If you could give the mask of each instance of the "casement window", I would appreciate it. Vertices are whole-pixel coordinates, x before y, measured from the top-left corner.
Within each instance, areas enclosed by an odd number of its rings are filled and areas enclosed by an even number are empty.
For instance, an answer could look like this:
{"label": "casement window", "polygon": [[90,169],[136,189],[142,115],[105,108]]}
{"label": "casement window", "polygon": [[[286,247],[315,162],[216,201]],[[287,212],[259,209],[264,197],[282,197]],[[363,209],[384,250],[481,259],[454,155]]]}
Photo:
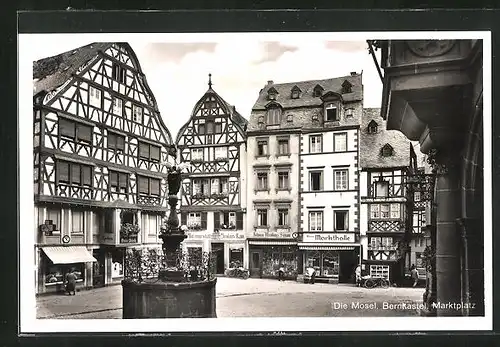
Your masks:
{"label": "casement window", "polygon": [[312,153],[318,153],[322,152],[322,135],[310,135],[309,140],[310,138],[309,145],[309,152]]}
{"label": "casement window", "polygon": [[278,155],[288,155],[289,153],[289,140],[287,139],[281,138],[283,139],[278,139],[277,144],[278,142]]}
{"label": "casement window", "polygon": [[58,183],[64,183],[72,186],[76,186],[80,187],[83,186],[92,187],[92,167],[87,165],[79,164],[71,162],[62,161],[58,161],[56,169],[57,175],[57,179]]}
{"label": "casement window", "polygon": [[334,190],[339,191],[348,190],[348,170],[335,170],[334,173]]}
{"label": "casement window", "polygon": [[61,210],[59,209],[52,208],[48,208],[47,207],[45,220],[50,222],[53,226],[53,233],[60,233],[61,227]]}
{"label": "casement window", "polygon": [[285,227],[285,226],[289,226],[289,222],[288,217],[289,213],[288,209],[278,209],[278,226]]}
{"label": "casement window", "polygon": [[289,189],[289,172],[287,171],[279,171],[278,174],[278,189]]}
{"label": "casement window", "polygon": [[139,106],[135,105],[133,105],[132,108],[132,119],[133,121],[138,123],[142,123],[143,115],[143,108]]}
{"label": "casement window", "polygon": [[202,189],[202,181],[199,179],[194,179],[193,182],[193,195],[195,195],[202,194],[203,190]]}
{"label": "casement window", "polygon": [[381,218],[386,219],[390,217],[390,205],[388,204],[381,204],[380,206]]}
{"label": "casement window", "polygon": [[205,124],[199,124],[198,127],[198,134],[203,135],[205,134],[206,130]]}
{"label": "casement window", "polygon": [[334,211],[334,221],[335,231],[347,231],[348,229],[348,211]]}
{"label": "casement window", "polygon": [[267,111],[267,125],[278,125],[281,123],[281,119],[282,111],[280,107],[274,106],[272,107],[270,107]]}
{"label": "casement window", "polygon": [[161,147],[150,144],[143,142],[139,142],[139,158],[151,161],[156,161],[156,162],[160,161],[160,148]]}
{"label": "casement window", "polygon": [[371,204],[370,207],[370,215],[372,219],[379,219],[380,217],[380,205],[378,204]]}
{"label": "casement window", "polygon": [[89,87],[89,104],[95,107],[100,108],[101,108],[102,94],[101,90],[97,88],[90,86]]}
{"label": "casement window", "polygon": [[108,144],[108,149],[111,149],[117,151],[124,151],[125,149],[125,136],[119,135],[108,131],[108,138],[107,136]]}
{"label": "casement window", "polygon": [[157,235],[159,231],[157,215],[155,214],[150,214],[142,213],[141,216],[141,230],[146,231],[149,236],[153,236]]}
{"label": "casement window", "polygon": [[243,214],[240,212],[214,212],[214,229],[243,229],[243,223],[242,225],[243,218]]}
{"label": "casement window", "polygon": [[84,232],[84,212],[80,210],[71,210],[72,225],[71,232],[73,234],[83,234]]}
{"label": "casement window", "polygon": [[257,212],[257,226],[262,227],[267,227],[268,225],[268,210],[266,209],[258,209]]}
{"label": "casement window", "polygon": [[400,204],[390,204],[390,218],[400,218],[401,215],[400,210]]}
{"label": "casement window", "polygon": [[218,194],[220,190],[220,182],[218,178],[213,178],[215,179],[211,179],[211,194]]}
{"label": "casement window", "polygon": [[191,228],[196,227],[201,227],[201,212],[192,212],[188,214],[187,226]]}
{"label": "casement window", "polygon": [[329,103],[331,104],[327,104],[325,108],[325,115],[326,113],[325,121],[339,121],[340,119],[340,115],[337,108],[337,105],[333,103]]}
{"label": "casement window", "polygon": [[215,147],[214,153],[215,157],[215,159],[225,159],[228,157],[227,148],[228,147]]}
{"label": "casement window", "polygon": [[59,118],[58,123],[59,130],[59,134],[61,138],[65,138],[80,142],[92,143],[92,133],[93,127],[91,126],[65,119],[66,118]]}
{"label": "casement window", "polygon": [[401,216],[401,204],[397,203],[386,203],[384,204],[371,204],[370,211],[370,215],[372,219],[381,219],[379,218],[385,219],[390,218],[399,219]]}
{"label": "casement window", "polygon": [[109,182],[110,192],[115,193],[127,193],[128,181],[129,177],[126,173],[110,171],[109,174]]}
{"label": "casement window", "polygon": [[309,230],[312,231],[322,231],[323,229],[323,212],[319,211],[313,211],[309,212]]}
{"label": "casement window", "polygon": [[266,140],[258,140],[257,143],[257,156],[264,156],[268,155],[268,141]]}
{"label": "casement window", "polygon": [[203,151],[205,151],[201,148],[194,148],[192,149],[191,150],[191,160],[203,160]]}
{"label": "casement window", "polygon": [[208,179],[202,179],[201,183],[202,185],[202,191],[203,195],[208,196],[210,195],[210,180]]}
{"label": "casement window", "polygon": [[160,179],[152,178],[153,177],[138,176],[139,194],[153,196],[159,196],[160,194]]}
{"label": "casement window", "polygon": [[334,134],[334,152],[343,152],[347,151],[347,135],[346,133],[342,133],[340,134]]}
{"label": "casement window", "polygon": [[268,173],[266,172],[258,172],[257,175],[257,190],[268,190]]}
{"label": "casement window", "polygon": [[375,196],[378,197],[388,197],[389,195],[389,182],[384,180],[385,181],[379,181],[375,182]]}
{"label": "casement window", "polygon": [[228,179],[226,178],[220,178],[219,181],[219,193],[226,194],[228,194]]}
{"label": "casement window", "polygon": [[323,171],[310,171],[309,176],[309,186],[311,191],[319,191],[323,190]]}
{"label": "casement window", "polygon": [[112,78],[117,81],[124,84],[126,83],[126,69],[118,64],[118,63],[113,62],[112,65]]}
{"label": "casement window", "polygon": [[123,103],[122,99],[114,97],[112,100],[112,107],[113,113],[119,116],[122,116],[123,108]]}

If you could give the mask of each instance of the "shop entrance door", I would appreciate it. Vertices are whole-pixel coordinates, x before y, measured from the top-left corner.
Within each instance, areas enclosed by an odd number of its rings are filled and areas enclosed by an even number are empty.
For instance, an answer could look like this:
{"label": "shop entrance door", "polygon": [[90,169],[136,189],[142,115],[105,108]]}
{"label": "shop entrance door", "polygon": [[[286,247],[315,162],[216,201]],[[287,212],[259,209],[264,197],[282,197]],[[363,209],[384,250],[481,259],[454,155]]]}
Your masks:
{"label": "shop entrance door", "polygon": [[215,268],[216,274],[224,274],[224,243],[212,243],[211,245],[211,249],[214,254],[215,254],[216,260]]}
{"label": "shop entrance door", "polygon": [[93,263],[93,268],[92,283],[93,287],[103,287],[105,284],[105,252],[98,249],[93,251],[93,255],[94,257],[97,261]]}
{"label": "shop entrance door", "polygon": [[253,277],[261,277],[262,261],[262,251],[258,250],[259,251],[253,250],[249,253],[251,254],[250,263],[250,276]]}

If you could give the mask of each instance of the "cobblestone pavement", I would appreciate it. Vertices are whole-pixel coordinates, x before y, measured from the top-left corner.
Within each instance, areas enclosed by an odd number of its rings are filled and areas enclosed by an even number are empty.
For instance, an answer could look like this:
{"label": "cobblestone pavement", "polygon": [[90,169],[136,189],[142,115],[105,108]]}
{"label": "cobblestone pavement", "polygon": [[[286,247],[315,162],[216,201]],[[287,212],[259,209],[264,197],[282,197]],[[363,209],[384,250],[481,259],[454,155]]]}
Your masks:
{"label": "cobblestone pavement", "polygon": [[[385,289],[377,288],[371,289],[357,288],[351,285],[338,285],[318,283],[313,285],[288,281],[280,282],[276,280],[260,279],[250,279],[246,280],[220,277],[217,283],[217,317],[311,317],[334,316],[411,316],[419,314],[414,307],[401,307],[405,304],[421,302],[423,288],[393,288]],[[82,291],[78,292],[76,296],[60,295],[53,295],[41,296],[37,297],[37,318],[91,319],[102,318],[121,318],[122,292],[120,285]]]}

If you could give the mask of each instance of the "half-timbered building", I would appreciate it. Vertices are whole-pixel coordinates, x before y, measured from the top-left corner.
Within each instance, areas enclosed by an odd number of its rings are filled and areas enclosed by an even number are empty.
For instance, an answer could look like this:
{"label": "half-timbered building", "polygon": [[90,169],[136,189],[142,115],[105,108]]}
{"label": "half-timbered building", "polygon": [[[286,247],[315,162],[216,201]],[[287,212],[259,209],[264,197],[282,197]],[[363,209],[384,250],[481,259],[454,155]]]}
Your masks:
{"label": "half-timbered building", "polygon": [[[363,248],[362,272],[375,277],[383,277],[388,279],[393,283],[402,283],[405,272],[409,271],[411,259],[410,242],[420,242],[412,240],[414,233],[420,232],[419,225],[414,225],[417,230],[413,230],[413,196],[410,196],[411,190],[407,189],[407,178],[411,172],[410,167],[416,160],[412,144],[401,132],[393,130],[387,130],[385,122],[380,115],[380,109],[372,108],[366,108],[364,112],[360,130],[360,190],[361,200],[360,213],[361,241]],[[417,211],[417,219],[422,217],[421,213]]]}
{"label": "half-timbered building", "polygon": [[238,113],[235,108],[219,96],[212,87],[211,76],[209,76],[209,88],[196,104],[189,119],[179,132],[176,139],[180,161],[191,163],[187,173],[183,177],[181,191],[181,224],[188,227],[187,238],[182,246],[189,252],[211,251],[216,254],[216,272],[220,274],[233,263],[239,263],[246,266],[244,229],[245,225],[246,193],[246,134],[247,120]]}
{"label": "half-timbered building", "polygon": [[34,62],[33,69],[34,84],[33,89],[34,150],[35,248],[37,293],[60,290],[65,272],[74,269],[79,277],[79,286],[92,287],[118,282],[123,278],[124,250],[132,246],[159,247],[158,236],[162,217],[167,209],[167,175],[172,143],[171,135],[162,120],[153,94],[132,48],[127,43],[94,43],[61,54]]}

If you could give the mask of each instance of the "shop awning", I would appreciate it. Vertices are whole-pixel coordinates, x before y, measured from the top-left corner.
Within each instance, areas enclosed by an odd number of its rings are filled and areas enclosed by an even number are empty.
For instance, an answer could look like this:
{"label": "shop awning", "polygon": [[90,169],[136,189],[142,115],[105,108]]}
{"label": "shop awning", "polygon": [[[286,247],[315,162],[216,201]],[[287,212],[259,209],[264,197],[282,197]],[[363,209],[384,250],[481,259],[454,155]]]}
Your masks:
{"label": "shop awning", "polygon": [[292,245],[296,245],[298,244],[294,241],[289,241],[271,240],[250,240],[249,243],[249,245]]}
{"label": "shop awning", "polygon": [[84,246],[71,246],[65,247],[62,246],[58,247],[41,247],[44,252],[54,264],[67,264],[76,263],[93,262],[97,261]]}
{"label": "shop awning", "polygon": [[325,244],[326,245],[313,244],[315,245],[307,244],[298,244],[299,250],[350,250],[354,250],[356,246],[331,245]]}
{"label": "shop awning", "polygon": [[234,250],[240,250],[244,249],[244,245],[242,244],[229,244],[229,249]]}

